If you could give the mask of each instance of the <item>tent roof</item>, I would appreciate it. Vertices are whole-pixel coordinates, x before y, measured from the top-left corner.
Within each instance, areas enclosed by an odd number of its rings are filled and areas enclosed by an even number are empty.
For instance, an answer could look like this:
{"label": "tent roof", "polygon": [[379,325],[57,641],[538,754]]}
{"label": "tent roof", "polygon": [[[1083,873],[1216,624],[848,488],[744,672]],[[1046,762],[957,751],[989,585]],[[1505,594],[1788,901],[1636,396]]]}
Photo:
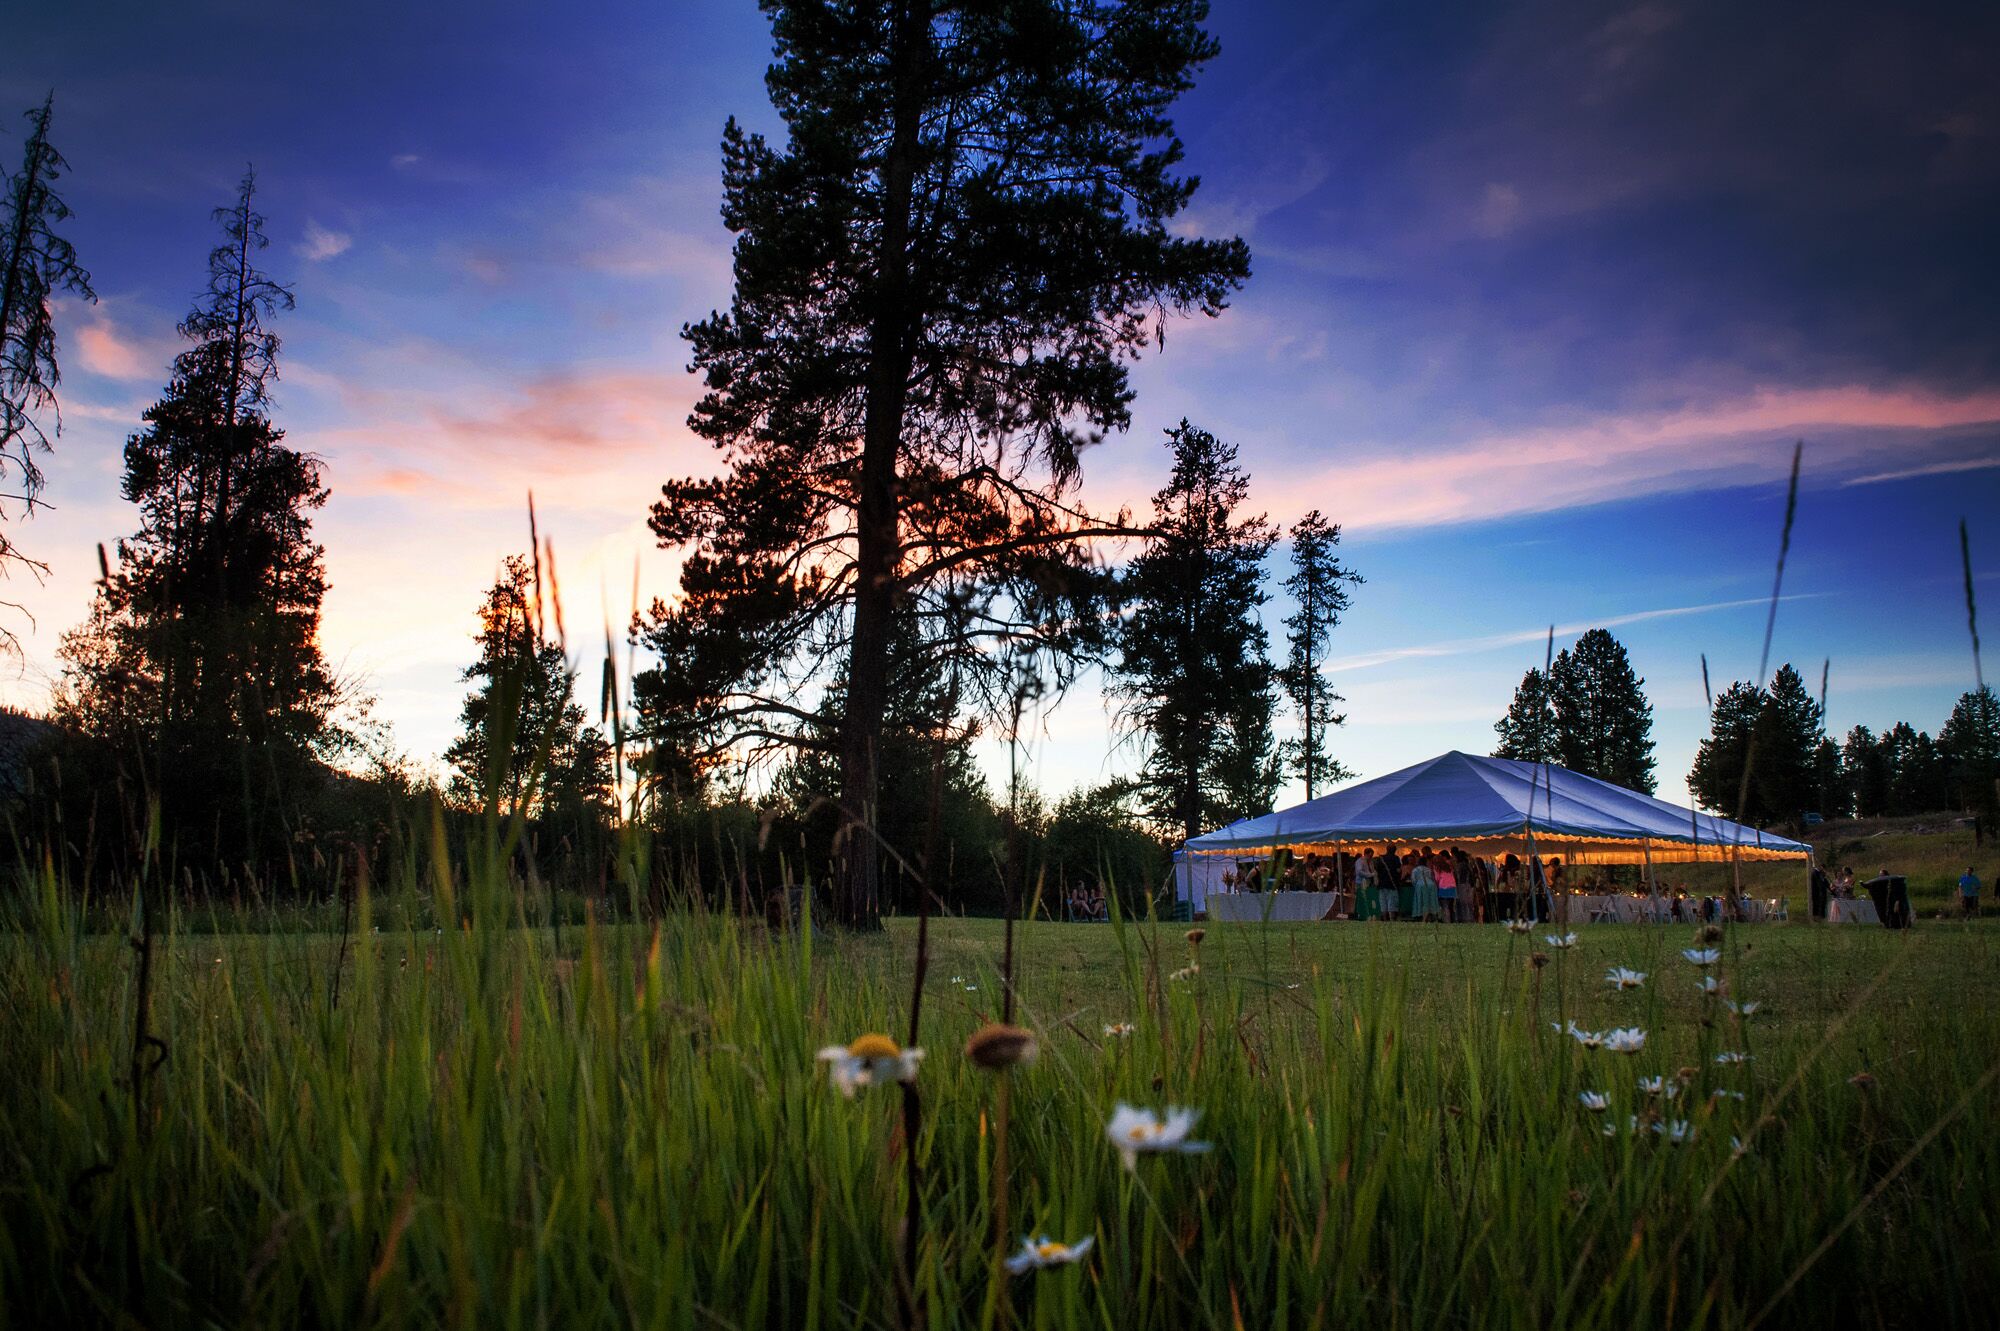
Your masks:
{"label": "tent roof", "polygon": [[1725,859],[1735,855],[1753,859],[1800,858],[1812,853],[1805,844],[1676,805],[1560,767],[1452,752],[1378,778],[1357,783],[1288,809],[1238,821],[1187,842],[1184,849],[1194,854],[1224,854],[1280,848],[1358,850],[1369,844],[1416,842],[1481,843],[1481,850],[1525,850],[1530,828],[1539,852],[1600,861]]}

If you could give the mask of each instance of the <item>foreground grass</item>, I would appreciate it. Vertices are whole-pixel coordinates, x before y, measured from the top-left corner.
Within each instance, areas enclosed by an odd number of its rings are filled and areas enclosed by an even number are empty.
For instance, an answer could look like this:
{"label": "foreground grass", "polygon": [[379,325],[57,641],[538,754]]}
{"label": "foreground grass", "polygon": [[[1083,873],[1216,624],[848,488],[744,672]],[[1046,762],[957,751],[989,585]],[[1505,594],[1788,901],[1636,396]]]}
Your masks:
{"label": "foreground grass", "polygon": [[[393,900],[357,919],[352,935],[164,935],[156,945],[149,1022],[168,1052],[134,1055],[135,956],[119,939],[86,936],[46,886],[23,934],[1,938],[0,1319],[9,1324],[895,1326],[908,1320],[897,1292],[907,1150],[921,1166],[915,1291],[927,1325],[1272,1326],[1733,1326],[1819,1322],[1986,1324],[1998,1296],[2000,926],[1925,924],[1908,935],[1794,925],[1732,930],[1718,970],[1731,995],[1766,1005],[1745,1023],[1696,991],[1691,929],[1595,926],[1537,970],[1541,935],[1407,925],[1215,927],[1194,947],[1176,926],[1027,926],[1017,934],[1019,1016],[1042,1036],[1039,1060],[1010,1074],[1008,1233],[993,1234],[999,1084],[956,1050],[999,1006],[1000,927],[966,920],[933,924],[917,1138],[908,1142],[893,1087],[843,1100],[813,1053],[869,1030],[906,1034],[914,931],[902,921],[874,938],[781,938],[698,914],[561,936],[521,926],[521,902],[500,889],[441,904],[462,929],[398,931]],[[1145,1158],[1128,1174],[1103,1132],[1118,1101],[1198,1106],[1212,1153]],[[993,1257],[1026,1230],[1097,1241],[1084,1263],[1006,1280]],[[1589,1052],[1549,1027],[1570,1022],[1647,1030],[1639,1055]],[[1601,980],[1614,963],[1649,972],[1644,988],[1616,995]],[[1672,1102],[1640,1094],[1640,1076],[1684,1077]],[[1608,1094],[1608,1113],[1579,1106],[1582,1090]],[[1651,1127],[1690,1127],[1680,1145]]]}

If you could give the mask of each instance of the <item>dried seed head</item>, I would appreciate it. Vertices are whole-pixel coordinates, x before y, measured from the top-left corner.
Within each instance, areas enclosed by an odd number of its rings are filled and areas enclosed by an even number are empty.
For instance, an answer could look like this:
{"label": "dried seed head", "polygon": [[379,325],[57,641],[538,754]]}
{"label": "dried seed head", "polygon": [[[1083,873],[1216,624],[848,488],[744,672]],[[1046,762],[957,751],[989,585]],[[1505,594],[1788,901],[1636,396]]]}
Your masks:
{"label": "dried seed head", "polygon": [[1872,1090],[1876,1084],[1876,1079],[1868,1072],[1862,1070],[1849,1079],[1849,1084],[1862,1091]]}
{"label": "dried seed head", "polygon": [[968,1039],[964,1051],[967,1057],[978,1066],[990,1071],[1000,1071],[1033,1059],[1037,1051],[1037,1040],[1032,1032],[1020,1027],[1002,1024],[988,1024],[977,1031]]}
{"label": "dried seed head", "polygon": [[1724,935],[1723,929],[1719,925],[1709,924],[1704,926],[1698,931],[1697,942],[1704,944],[1711,944],[1721,941]]}
{"label": "dried seed head", "polygon": [[1205,929],[1198,927],[1186,931],[1185,938],[1189,944],[1198,947],[1205,937]]}
{"label": "dried seed head", "polygon": [[1530,966],[1535,969],[1539,969],[1549,964],[1550,958],[1546,953],[1538,951],[1532,954],[1529,960]]}

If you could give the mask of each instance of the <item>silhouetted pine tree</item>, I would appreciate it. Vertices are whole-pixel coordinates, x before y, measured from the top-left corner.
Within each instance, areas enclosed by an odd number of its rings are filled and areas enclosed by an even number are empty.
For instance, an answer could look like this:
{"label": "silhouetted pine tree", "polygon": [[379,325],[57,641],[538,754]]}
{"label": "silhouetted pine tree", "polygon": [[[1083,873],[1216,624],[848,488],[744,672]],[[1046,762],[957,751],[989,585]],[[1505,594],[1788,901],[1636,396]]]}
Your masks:
{"label": "silhouetted pine tree", "polygon": [[1308,800],[1314,798],[1320,786],[1336,783],[1353,775],[1327,751],[1327,730],[1344,723],[1346,716],[1336,710],[1343,700],[1323,673],[1333,631],[1350,603],[1348,587],[1363,582],[1361,576],[1341,564],[1336,553],[1341,531],[1315,508],[1290,529],[1293,571],[1283,583],[1298,607],[1286,620],[1289,655],[1279,679],[1301,726],[1298,738],[1286,741],[1281,750],[1286,767],[1303,782]]}
{"label": "silhouetted pine tree", "polygon": [[[61,431],[57,389],[60,379],[52,300],[64,292],[95,302],[88,273],[78,264],[74,248],[53,229],[72,215],[53,187],[68,165],[48,140],[53,96],[27,115],[31,125],[20,170],[7,178],[0,247],[0,491],[0,523],[12,520],[7,501],[19,502],[23,516],[32,516],[44,481],[37,456],[50,450],[50,435]],[[21,553],[6,528],[0,526],[0,575],[18,561],[41,567]],[[17,646],[14,633],[0,627],[0,646]]]}
{"label": "silhouetted pine tree", "polygon": [[454,772],[449,789],[458,802],[508,815],[518,810],[532,816],[584,821],[609,815],[613,781],[610,745],[575,699],[575,676],[559,643],[547,637],[538,614],[533,576],[527,558],[511,554],[480,606],[479,655],[460,677],[476,686],[461,706],[461,733],[444,755]]}
{"label": "silhouetted pine tree", "polygon": [[317,643],[325,584],[323,549],[312,540],[310,514],[328,498],[318,460],[282,445],[283,434],[268,417],[268,386],[277,376],[278,337],[264,321],[292,304],[291,292],[255,267],[255,255],[268,244],[254,202],[254,176],[246,172],[235,204],[217,211],[226,238],[209,254],[209,290],[179,328],[192,345],[176,358],[167,394],[143,414],[147,427],[126,443],[123,493],[141,509],[140,530],[121,543],[89,622],[66,639],[63,711],[78,728],[118,739],[121,753],[139,756],[171,826],[214,830],[216,852],[226,860],[273,855],[293,839],[301,800],[324,775],[324,762],[347,749],[352,738],[333,719],[339,693]]}
{"label": "silhouetted pine tree", "polygon": [[1276,681],[1258,608],[1265,602],[1262,564],[1278,534],[1264,516],[1236,517],[1249,487],[1235,448],[1184,420],[1166,435],[1175,460],[1172,478],[1153,498],[1153,537],[1122,580],[1129,609],[1121,627],[1114,688],[1125,700],[1125,713],[1147,736],[1146,761],[1138,783],[1139,802],[1157,825],[1187,838],[1232,819],[1269,810],[1279,781],[1271,729]]}
{"label": "silhouetted pine tree", "polygon": [[[644,720],[660,750],[698,758],[744,744],[818,737],[837,719],[838,798],[845,817],[865,825],[876,806],[896,616],[939,616],[952,596],[971,610],[963,629],[923,637],[971,669],[1019,652],[1089,660],[1101,621],[1089,537],[1128,529],[1080,508],[1074,490],[1082,448],[1129,423],[1128,361],[1163,333],[1168,312],[1216,312],[1249,271],[1246,246],[1187,237],[1169,226],[1194,193],[1168,113],[1216,46],[1202,29],[1205,0],[1086,7],[1053,1],[836,0],[801,5],[765,0],[777,48],[766,82],[786,137],[777,145],[730,122],[724,134],[724,222],[736,236],[732,306],[685,330],[708,389],[691,423],[727,453],[721,478],[670,481],[651,521],[663,546],[689,546],[678,603],[655,606],[647,636],[667,665],[639,687]],[[879,910],[876,841],[854,835],[837,906],[846,922],[871,926]],[[845,683],[838,718],[816,705],[836,675]]]}
{"label": "silhouetted pine tree", "polygon": [[[1689,777],[1689,788],[1701,805],[1757,827],[1798,820],[1819,802],[1818,748],[1824,740],[1820,709],[1798,672],[1788,663],[1779,669],[1767,691],[1747,682],[1734,683],[1715,698],[1710,735],[1702,741]],[[1746,762],[1750,771],[1748,783],[1744,779]]]}
{"label": "silhouetted pine tree", "polygon": [[1655,789],[1651,708],[1623,645],[1604,629],[1592,629],[1556,656],[1549,676],[1559,764],[1565,767],[1622,786],[1650,793]]}
{"label": "silhouetted pine tree", "polygon": [[1949,768],[1951,793],[1955,806],[1978,814],[1984,827],[1990,828],[2000,816],[2000,699],[1989,685],[1961,694],[1938,737],[1938,746]]}
{"label": "silhouetted pine tree", "polygon": [[1498,740],[1493,751],[1495,757],[1535,763],[1560,763],[1561,753],[1548,676],[1540,668],[1529,668],[1517,687],[1506,714],[1495,726]]}

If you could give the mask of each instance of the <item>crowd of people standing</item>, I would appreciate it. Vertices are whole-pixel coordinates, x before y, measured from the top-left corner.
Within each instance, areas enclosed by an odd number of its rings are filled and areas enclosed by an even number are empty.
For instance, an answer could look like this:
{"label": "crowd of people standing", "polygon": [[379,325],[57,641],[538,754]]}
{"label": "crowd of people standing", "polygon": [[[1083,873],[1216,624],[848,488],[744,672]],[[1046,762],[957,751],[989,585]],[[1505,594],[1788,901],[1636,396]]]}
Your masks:
{"label": "crowd of people standing", "polygon": [[1224,890],[1284,890],[1325,892],[1336,897],[1330,915],[1336,918],[1406,918],[1456,923],[1553,918],[1555,896],[1564,890],[1564,868],[1561,857],[1479,856],[1459,848],[1413,847],[1400,850],[1391,842],[1379,854],[1372,846],[1358,853],[1290,855],[1224,875]]}

